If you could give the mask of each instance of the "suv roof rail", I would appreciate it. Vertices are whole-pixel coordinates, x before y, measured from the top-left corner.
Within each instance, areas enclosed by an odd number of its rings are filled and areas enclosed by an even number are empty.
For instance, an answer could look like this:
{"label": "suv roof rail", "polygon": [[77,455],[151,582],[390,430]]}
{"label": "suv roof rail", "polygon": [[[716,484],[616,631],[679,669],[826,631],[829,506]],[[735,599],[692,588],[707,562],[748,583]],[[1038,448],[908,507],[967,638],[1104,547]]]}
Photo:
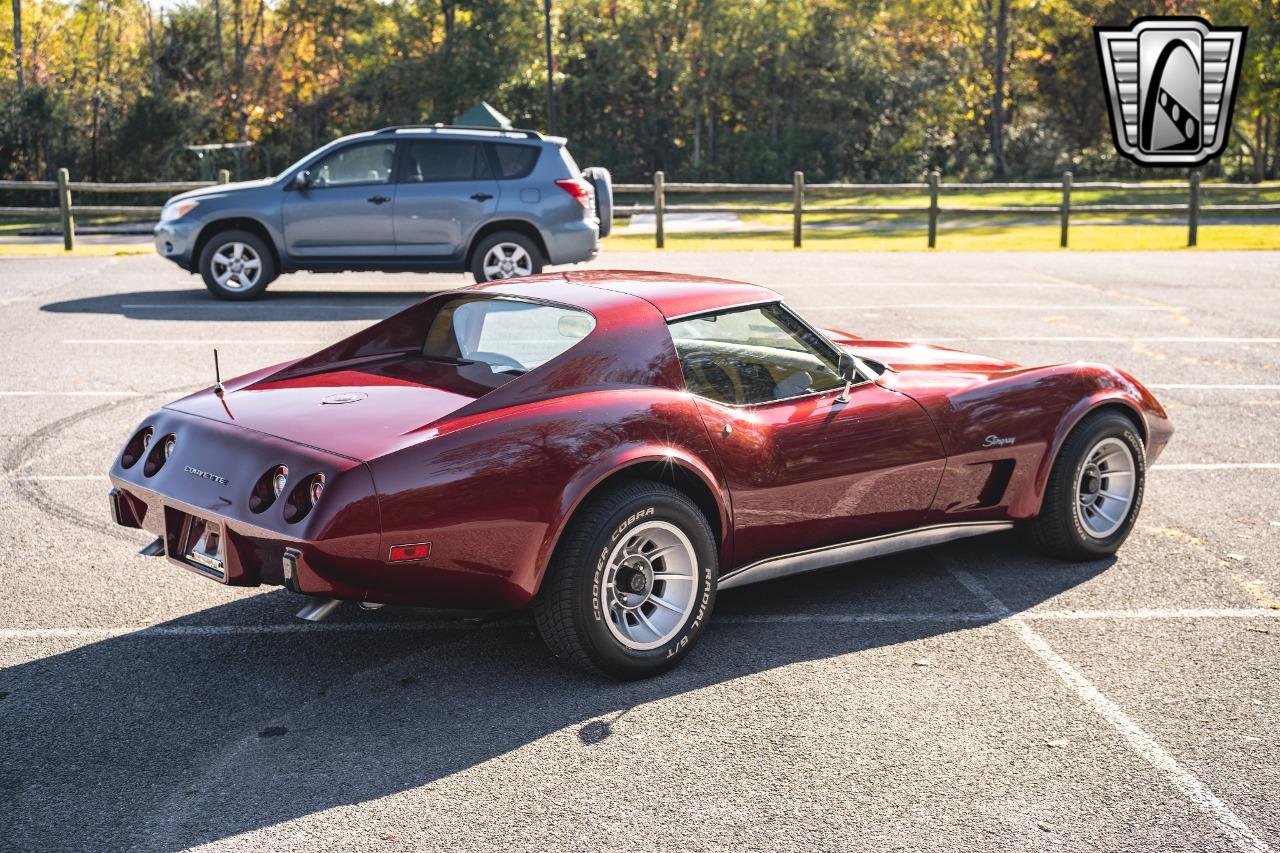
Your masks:
{"label": "suv roof rail", "polygon": [[413,124],[388,126],[375,131],[376,134],[391,133],[401,130],[441,130],[446,131],[457,130],[486,132],[498,135],[511,134],[521,135],[531,139],[544,139],[543,135],[535,130],[513,128],[508,129],[474,125],[451,125],[440,123],[432,124]]}

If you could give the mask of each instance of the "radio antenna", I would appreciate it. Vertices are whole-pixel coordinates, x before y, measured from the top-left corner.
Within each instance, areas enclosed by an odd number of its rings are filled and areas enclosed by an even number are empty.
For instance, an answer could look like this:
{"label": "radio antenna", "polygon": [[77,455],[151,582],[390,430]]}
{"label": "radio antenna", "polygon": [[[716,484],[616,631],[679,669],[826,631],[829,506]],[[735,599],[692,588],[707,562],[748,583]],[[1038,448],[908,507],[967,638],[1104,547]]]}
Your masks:
{"label": "radio antenna", "polygon": [[220,369],[218,351],[215,347],[213,351],[215,371],[215,383],[213,390],[216,395],[221,398],[224,394],[225,390],[220,377]]}

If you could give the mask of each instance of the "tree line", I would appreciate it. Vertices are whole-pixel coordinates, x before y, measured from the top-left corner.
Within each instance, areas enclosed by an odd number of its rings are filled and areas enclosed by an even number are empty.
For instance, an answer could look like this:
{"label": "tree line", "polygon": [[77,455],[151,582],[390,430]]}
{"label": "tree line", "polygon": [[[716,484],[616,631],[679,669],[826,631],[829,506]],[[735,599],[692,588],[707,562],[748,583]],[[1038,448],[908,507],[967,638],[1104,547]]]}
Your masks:
{"label": "tree line", "polygon": [[[932,167],[955,179],[1054,178],[1067,168],[1084,177],[1153,175],[1121,158],[1113,148],[1091,28],[1095,24],[1125,24],[1141,14],[1200,14],[1215,23],[1250,26],[1230,145],[1211,172],[1248,181],[1274,178],[1280,170],[1280,16],[1276,0],[1140,4],[1085,0],[556,0],[552,6],[556,129],[582,164],[608,165],[621,180],[645,180],[659,168],[672,180],[779,181],[801,168],[810,180],[914,181]],[[40,179],[62,166],[84,180],[134,180],[192,177],[194,156],[170,153],[184,145],[250,141],[255,145],[241,176],[256,177],[275,170],[335,136],[396,123],[448,122],[480,100],[488,101],[523,127],[548,126],[542,2],[526,0],[11,0],[11,19],[0,33],[0,51],[11,58],[0,76],[0,178]]]}

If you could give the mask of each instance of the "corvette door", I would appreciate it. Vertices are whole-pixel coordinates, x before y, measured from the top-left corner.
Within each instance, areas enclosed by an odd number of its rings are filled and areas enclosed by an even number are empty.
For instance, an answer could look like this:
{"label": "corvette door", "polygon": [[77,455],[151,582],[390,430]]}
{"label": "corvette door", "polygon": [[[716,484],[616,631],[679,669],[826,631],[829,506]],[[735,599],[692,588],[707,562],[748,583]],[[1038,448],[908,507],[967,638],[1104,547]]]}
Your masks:
{"label": "corvette door", "polygon": [[945,454],[930,418],[915,401],[868,380],[855,385],[842,402],[843,382],[838,378],[837,357],[828,344],[780,306],[764,306],[672,323],[671,328],[686,376],[713,441],[732,500],[735,527],[733,563],[740,565],[765,557],[851,541],[920,525],[935,495],[945,463]]}

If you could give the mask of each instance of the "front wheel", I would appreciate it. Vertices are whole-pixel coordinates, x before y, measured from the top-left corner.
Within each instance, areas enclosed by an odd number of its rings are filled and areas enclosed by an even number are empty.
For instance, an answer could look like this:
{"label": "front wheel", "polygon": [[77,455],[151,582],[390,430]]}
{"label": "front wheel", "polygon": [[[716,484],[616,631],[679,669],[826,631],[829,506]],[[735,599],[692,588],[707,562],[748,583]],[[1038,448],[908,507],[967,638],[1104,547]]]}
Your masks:
{"label": "front wheel", "polygon": [[1030,522],[1028,531],[1034,544],[1049,555],[1071,560],[1090,560],[1113,554],[1127,538],[1135,522],[1144,496],[1146,465],[1145,446],[1130,418],[1114,412],[1101,412],[1088,417],[1074,429],[1062,446],[1048,480],[1040,514]]}
{"label": "front wheel", "polygon": [[276,276],[274,258],[264,240],[252,232],[240,230],[229,230],[214,235],[202,249],[198,263],[199,270],[206,286],[217,298],[229,300],[246,300],[258,298]]}
{"label": "front wheel", "polygon": [[675,666],[689,651],[709,619],[714,605],[717,549],[712,530],[698,506],[683,493],[660,483],[632,482],[590,499],[573,519],[558,546],[533,608],[538,631],[553,653],[574,666],[622,680],[653,676]]}
{"label": "front wheel", "polygon": [[496,232],[484,238],[476,247],[472,255],[471,270],[474,279],[478,283],[538,274],[542,271],[544,261],[541,252],[533,240],[517,231]]}

